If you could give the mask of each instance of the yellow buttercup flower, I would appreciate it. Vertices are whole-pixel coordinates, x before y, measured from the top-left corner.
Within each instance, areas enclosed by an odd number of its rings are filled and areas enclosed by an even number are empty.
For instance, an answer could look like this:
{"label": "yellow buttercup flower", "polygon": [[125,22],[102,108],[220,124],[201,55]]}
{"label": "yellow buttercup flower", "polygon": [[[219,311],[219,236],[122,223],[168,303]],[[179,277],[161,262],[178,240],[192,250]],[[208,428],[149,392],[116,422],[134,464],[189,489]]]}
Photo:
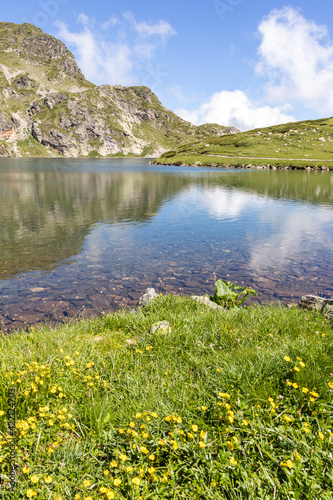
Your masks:
{"label": "yellow buttercup flower", "polygon": [[46,482],[44,483],[50,484],[53,480],[54,479],[50,476],[47,476],[44,481]]}
{"label": "yellow buttercup flower", "polygon": [[203,448],[205,447],[205,443],[203,441],[199,441],[199,445],[202,449]]}
{"label": "yellow buttercup flower", "polygon": [[120,485],[122,481],[118,478],[116,479],[115,479],[113,483],[115,486],[119,486]]}
{"label": "yellow buttercup flower", "polygon": [[132,483],[138,486],[139,485],[141,481],[140,478],[136,477],[134,478],[132,478]]}
{"label": "yellow buttercup flower", "polygon": [[292,359],[288,356],[284,356],[284,358],[283,358],[286,362],[290,362],[291,360]]}
{"label": "yellow buttercup flower", "polygon": [[26,493],[27,498],[33,498],[31,497],[38,495],[36,494],[38,493],[31,489],[28,489]]}
{"label": "yellow buttercup flower", "polygon": [[34,475],[30,477],[31,482],[35,484],[39,481],[39,477],[35,475]]}
{"label": "yellow buttercup flower", "polygon": [[232,442],[231,441],[227,441],[227,447],[230,448],[228,449],[232,451],[234,448],[234,446]]}
{"label": "yellow buttercup flower", "polygon": [[155,456],[156,455],[152,454],[150,455],[149,456],[149,460],[154,461],[155,460]]}
{"label": "yellow buttercup flower", "polygon": [[238,462],[236,461],[234,457],[231,457],[229,460],[230,464],[233,465],[237,465]]}
{"label": "yellow buttercup flower", "polygon": [[192,428],[193,432],[197,432],[198,431],[198,427],[195,423],[193,426],[192,424]]}
{"label": "yellow buttercup flower", "polygon": [[289,459],[285,462],[281,462],[280,465],[284,467],[286,467],[290,469],[292,469],[294,466],[294,462],[293,464],[292,460]]}
{"label": "yellow buttercup flower", "polygon": [[112,500],[113,498],[114,500],[115,496],[114,492],[110,491],[109,491],[106,496],[107,496],[107,498]]}

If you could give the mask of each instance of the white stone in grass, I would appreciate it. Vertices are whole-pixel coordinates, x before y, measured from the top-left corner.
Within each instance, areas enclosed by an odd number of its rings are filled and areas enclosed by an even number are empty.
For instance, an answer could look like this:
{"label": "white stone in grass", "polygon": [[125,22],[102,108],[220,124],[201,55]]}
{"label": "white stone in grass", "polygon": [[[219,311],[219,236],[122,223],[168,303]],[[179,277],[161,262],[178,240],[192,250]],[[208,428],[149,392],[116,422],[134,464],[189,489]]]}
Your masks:
{"label": "white stone in grass", "polygon": [[93,338],[93,342],[96,342],[97,343],[102,341],[103,339],[104,341],[104,337],[102,336],[98,336]]}
{"label": "white stone in grass", "polygon": [[154,288],[147,288],[145,294],[144,294],[139,298],[138,305],[141,306],[146,306],[150,304],[157,296],[158,298],[158,294],[156,293]]}
{"label": "white stone in grass", "polygon": [[219,310],[223,310],[225,309],[221,306],[210,300],[209,297],[205,296],[191,296],[191,300],[192,299],[205,305],[211,308]]}
{"label": "white stone in grass", "polygon": [[168,322],[164,320],[156,323],[152,325],[151,329],[151,333],[154,334],[170,334],[172,330],[171,326]]}

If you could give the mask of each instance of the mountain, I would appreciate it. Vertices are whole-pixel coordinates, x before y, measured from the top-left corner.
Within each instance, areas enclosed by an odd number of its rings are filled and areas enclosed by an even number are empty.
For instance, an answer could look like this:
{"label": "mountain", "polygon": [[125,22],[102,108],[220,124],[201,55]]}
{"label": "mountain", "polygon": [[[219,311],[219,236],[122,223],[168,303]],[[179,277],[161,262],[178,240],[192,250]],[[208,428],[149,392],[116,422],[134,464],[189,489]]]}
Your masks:
{"label": "mountain", "polygon": [[89,156],[136,155],[156,156],[177,146],[190,138],[196,139],[237,133],[238,129],[225,127],[215,124],[207,124],[198,127],[182,119],[163,106],[155,94],[147,87],[142,86],[126,87],[119,85],[106,85],[98,86],[86,80],[78,66],[73,55],[62,42],[30,24],[0,23],[0,157],[39,156],[64,156],[68,157]]}
{"label": "mountain", "polygon": [[201,138],[197,140],[191,140],[170,151],[164,153],[157,159],[152,162],[158,164],[186,165],[250,167],[287,168],[311,168],[325,170],[333,169],[333,117],[324,119],[300,121],[252,130],[234,135],[226,135],[222,137],[213,137],[208,140]]}

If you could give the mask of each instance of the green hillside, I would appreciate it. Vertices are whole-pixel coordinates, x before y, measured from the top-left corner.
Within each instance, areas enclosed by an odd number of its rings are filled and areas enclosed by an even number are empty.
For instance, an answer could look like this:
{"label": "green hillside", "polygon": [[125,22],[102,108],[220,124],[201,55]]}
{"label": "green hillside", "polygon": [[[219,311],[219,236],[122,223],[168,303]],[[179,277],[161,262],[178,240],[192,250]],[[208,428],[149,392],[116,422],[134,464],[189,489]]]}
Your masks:
{"label": "green hillside", "polygon": [[211,139],[207,142],[203,139],[182,144],[179,148],[165,153],[152,163],[158,164],[191,165],[236,166],[240,167],[253,166],[304,168],[309,167],[314,168],[333,169],[333,118],[316,120],[309,120],[252,130],[234,135],[227,135]]}

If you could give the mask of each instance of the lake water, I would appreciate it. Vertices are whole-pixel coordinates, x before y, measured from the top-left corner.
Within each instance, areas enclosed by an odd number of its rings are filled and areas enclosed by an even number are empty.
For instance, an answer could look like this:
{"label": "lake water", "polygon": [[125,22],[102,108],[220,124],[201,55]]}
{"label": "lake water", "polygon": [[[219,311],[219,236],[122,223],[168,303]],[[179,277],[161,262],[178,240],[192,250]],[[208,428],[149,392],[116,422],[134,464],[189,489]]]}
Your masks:
{"label": "lake water", "polygon": [[257,302],[279,301],[290,302],[307,293],[333,295],[333,174],[329,172],[251,170],[150,166],[147,159],[1,159],[0,165],[0,323],[6,329],[45,321],[54,322],[111,311],[123,305],[134,306],[147,287],[151,286],[161,293],[197,294],[214,293],[214,281],[218,278],[228,279],[254,287],[258,292]]}

